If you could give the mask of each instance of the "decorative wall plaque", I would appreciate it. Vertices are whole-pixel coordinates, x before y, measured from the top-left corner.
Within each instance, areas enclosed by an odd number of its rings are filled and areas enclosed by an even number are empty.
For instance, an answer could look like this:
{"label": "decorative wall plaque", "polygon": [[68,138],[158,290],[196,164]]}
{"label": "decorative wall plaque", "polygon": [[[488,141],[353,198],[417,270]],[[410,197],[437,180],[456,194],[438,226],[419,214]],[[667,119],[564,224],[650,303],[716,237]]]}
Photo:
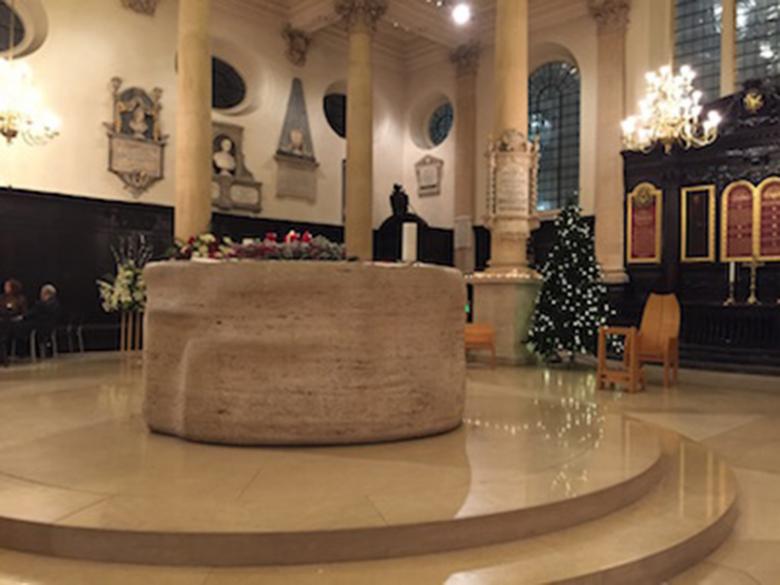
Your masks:
{"label": "decorative wall plaque", "polygon": [[243,150],[243,128],[237,125],[214,122],[212,145],[213,152],[212,161],[213,178],[212,189],[212,199],[213,207],[222,211],[246,211],[258,213],[262,210],[262,184],[256,181],[252,173],[246,168]]}
{"label": "decorative wall plaque", "polygon": [[314,155],[313,144],[305,101],[302,81],[296,77],[293,81],[285,119],[275,158],[278,164],[277,185],[277,196],[291,198],[307,200],[312,202],[316,200],[317,177],[316,172],[319,166]]}
{"label": "decorative wall plaque", "polygon": [[713,262],[715,258],[715,185],[705,185],[683,188],[681,192],[681,223],[682,227],[681,244],[681,260],[688,263],[701,262]]}
{"label": "decorative wall plaque", "polygon": [[722,207],[721,240],[721,262],[738,261],[744,262],[752,260],[755,253],[755,226],[756,204],[755,189],[750,182],[742,180],[730,184],[723,192],[721,203]]}
{"label": "decorative wall plaque", "polygon": [[628,196],[627,205],[627,262],[634,264],[661,262],[661,247],[663,192],[652,184],[647,182],[639,184]]}
{"label": "decorative wall plaque", "polygon": [[533,219],[536,215],[538,161],[539,146],[538,142],[529,142],[523,133],[516,130],[508,130],[496,141],[491,141],[488,153],[489,162],[488,209],[488,217],[508,217]]}
{"label": "decorative wall plaque", "polygon": [[762,182],[757,188],[758,198],[758,222],[759,228],[757,257],[762,261],[780,261],[780,177],[770,177]]}
{"label": "decorative wall plaque", "polygon": [[416,175],[418,184],[418,194],[420,197],[440,195],[443,171],[444,161],[429,155],[427,155],[415,164]]}
{"label": "decorative wall plaque", "polygon": [[122,80],[116,77],[111,80],[113,100],[113,121],[105,124],[108,131],[109,143],[109,170],[118,175],[130,192],[135,196],[139,196],[153,184],[164,177],[164,147],[169,136],[161,134],[160,119],[162,89],[154,88],[150,94],[136,86],[121,90]]}

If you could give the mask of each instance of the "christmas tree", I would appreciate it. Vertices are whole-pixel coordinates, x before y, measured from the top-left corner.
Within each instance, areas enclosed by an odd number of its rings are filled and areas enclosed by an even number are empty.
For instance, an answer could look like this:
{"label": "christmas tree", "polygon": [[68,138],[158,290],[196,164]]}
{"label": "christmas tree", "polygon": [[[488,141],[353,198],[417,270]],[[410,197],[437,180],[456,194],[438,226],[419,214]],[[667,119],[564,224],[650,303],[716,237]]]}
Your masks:
{"label": "christmas tree", "polygon": [[598,330],[613,313],[608,302],[606,286],[602,282],[601,269],[597,262],[592,231],[577,205],[568,205],[561,212],[556,220],[554,245],[542,270],[543,284],[533,318],[533,323],[529,336],[529,341],[535,351],[546,360],[562,359],[562,354],[568,354],[572,362],[577,354],[595,354],[597,349]]}

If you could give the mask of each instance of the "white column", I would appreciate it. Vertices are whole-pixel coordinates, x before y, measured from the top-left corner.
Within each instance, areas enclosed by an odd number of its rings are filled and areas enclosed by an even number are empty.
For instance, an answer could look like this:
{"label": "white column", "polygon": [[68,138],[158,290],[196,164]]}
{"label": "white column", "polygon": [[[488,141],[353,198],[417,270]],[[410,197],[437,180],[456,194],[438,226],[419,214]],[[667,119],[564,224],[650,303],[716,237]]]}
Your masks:
{"label": "white column", "polygon": [[597,188],[595,205],[596,215],[596,253],[608,283],[622,283],[627,281],[624,263],[624,246],[623,217],[625,192],[623,171],[621,122],[625,114],[625,91],[626,85],[625,62],[625,41],[630,9],[630,0],[589,0],[590,12],[598,24],[598,88],[596,184]]}
{"label": "white column", "polygon": [[477,75],[481,50],[478,43],[474,42],[459,46],[450,56],[456,70],[455,117],[456,139],[455,174],[455,196],[454,213],[455,227],[454,252],[455,266],[465,273],[473,272],[475,261],[474,239],[473,230],[476,188],[477,106]]}
{"label": "white column", "polygon": [[349,53],[347,93],[347,152],[345,242],[348,255],[368,261],[373,260],[373,103],[372,40],[377,21],[383,16],[387,8],[387,0],[335,0],[335,10],[347,26],[349,33]]}
{"label": "white column", "polygon": [[490,145],[492,152],[490,173],[493,178],[488,212],[491,235],[491,258],[489,264],[491,271],[531,274],[525,253],[531,230],[535,225],[536,214],[533,177],[536,170],[536,156],[527,138],[528,120],[528,0],[497,0],[495,58],[495,94],[494,143]]}
{"label": "white column", "polygon": [[211,218],[212,145],[211,114],[212,99],[211,68],[211,52],[208,25],[210,17],[211,0],[181,0],[179,4],[177,68],[176,152],[174,236],[184,240],[208,231]]}
{"label": "white column", "polygon": [[495,108],[494,135],[490,145],[489,160],[490,191],[488,197],[488,226],[491,232],[491,257],[488,271],[475,274],[471,280],[474,286],[474,314],[476,322],[490,325],[495,329],[497,358],[501,363],[518,364],[529,362],[532,358],[525,344],[541,281],[538,274],[529,268],[526,256],[527,241],[536,222],[535,178],[537,159],[535,148],[527,140],[528,120],[528,0],[497,0],[495,51]]}

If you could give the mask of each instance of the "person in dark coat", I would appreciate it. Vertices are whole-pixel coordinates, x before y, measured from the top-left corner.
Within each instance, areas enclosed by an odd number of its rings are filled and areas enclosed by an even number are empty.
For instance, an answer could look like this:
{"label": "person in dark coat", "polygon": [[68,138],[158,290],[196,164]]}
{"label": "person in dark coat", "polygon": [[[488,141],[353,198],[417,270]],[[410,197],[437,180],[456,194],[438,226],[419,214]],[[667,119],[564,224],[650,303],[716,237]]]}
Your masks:
{"label": "person in dark coat", "polygon": [[40,290],[39,299],[24,317],[24,321],[29,324],[31,329],[35,329],[48,334],[56,327],[60,311],[60,305],[56,288],[51,284],[44,284]]}
{"label": "person in dark coat", "polygon": [[27,311],[28,306],[26,298],[23,293],[23,288],[21,284],[18,280],[12,278],[5,281],[3,289],[3,293],[0,297],[0,311],[10,318],[23,316]]}
{"label": "person in dark coat", "polygon": [[35,330],[38,343],[48,345],[52,333],[56,328],[60,313],[60,305],[56,288],[50,284],[46,284],[40,288],[39,299],[20,321],[12,323],[12,334],[17,342],[17,347],[26,348],[32,333]]}

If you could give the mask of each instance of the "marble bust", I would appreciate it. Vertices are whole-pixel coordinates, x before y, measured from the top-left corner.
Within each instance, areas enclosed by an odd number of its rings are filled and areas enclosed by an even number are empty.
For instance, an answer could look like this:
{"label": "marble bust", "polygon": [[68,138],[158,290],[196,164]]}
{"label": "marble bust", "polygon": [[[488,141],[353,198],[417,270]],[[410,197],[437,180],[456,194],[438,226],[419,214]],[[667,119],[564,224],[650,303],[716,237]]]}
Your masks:
{"label": "marble bust", "polygon": [[146,114],[143,108],[139,104],[133,111],[128,126],[133,133],[133,137],[139,139],[145,139],[149,127],[146,121]]}
{"label": "marble bust", "polygon": [[288,153],[297,156],[306,156],[305,137],[304,132],[298,128],[292,128],[289,133],[289,143],[287,149]]}
{"label": "marble bust", "polygon": [[221,176],[231,176],[234,174],[237,165],[235,157],[231,153],[233,146],[233,142],[228,138],[223,138],[220,143],[220,150],[213,155],[213,161]]}

